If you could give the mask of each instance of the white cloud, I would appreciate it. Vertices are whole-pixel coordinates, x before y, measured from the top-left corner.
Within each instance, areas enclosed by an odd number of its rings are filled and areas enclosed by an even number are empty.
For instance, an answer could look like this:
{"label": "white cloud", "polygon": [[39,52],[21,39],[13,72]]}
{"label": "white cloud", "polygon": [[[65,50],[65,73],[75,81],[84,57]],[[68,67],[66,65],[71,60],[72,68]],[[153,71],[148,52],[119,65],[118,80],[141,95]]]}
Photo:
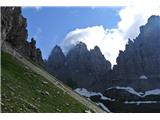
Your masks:
{"label": "white cloud", "polygon": [[118,48],[119,49],[123,49],[125,44],[125,41],[123,41],[122,37],[117,29],[106,29],[102,26],[93,26],[95,27],[90,27],[82,29],[77,29],[67,34],[67,35],[65,39],[62,44],[62,48],[65,53],[73,46],[79,41],[85,42],[89,50],[90,49],[94,48],[95,45],[99,46],[103,54],[105,55],[106,59],[112,61],[114,64],[115,62],[115,60],[119,52]]}
{"label": "white cloud", "polygon": [[68,33],[65,38],[62,44],[61,45],[64,52],[67,52],[73,45],[77,44],[78,41],[81,41],[87,44],[88,49],[93,49],[95,45],[98,45],[100,48],[106,59],[110,61],[112,64],[116,64],[116,57],[118,56],[119,50],[124,50],[126,44],[128,39],[129,38],[133,39],[134,38],[139,34],[139,27],[147,22],[147,19],[152,15],[160,15],[160,7],[154,7],[156,6],[150,7],[135,6],[133,7],[126,7],[120,10],[119,13],[118,13],[121,19],[117,24],[119,26],[115,29],[111,29],[105,28],[102,26],[95,26],[84,28],[78,29],[78,28]]}
{"label": "white cloud", "polygon": [[148,7],[144,6],[139,6],[133,7],[134,6],[130,7],[125,7],[124,9],[120,10],[119,14],[121,19],[121,20],[118,24],[118,28],[121,32],[122,31],[124,39],[130,38],[132,39],[136,37],[139,33],[139,28],[140,26],[145,24],[147,23],[147,19],[152,15],[160,15],[160,7],[158,6],[152,6]]}

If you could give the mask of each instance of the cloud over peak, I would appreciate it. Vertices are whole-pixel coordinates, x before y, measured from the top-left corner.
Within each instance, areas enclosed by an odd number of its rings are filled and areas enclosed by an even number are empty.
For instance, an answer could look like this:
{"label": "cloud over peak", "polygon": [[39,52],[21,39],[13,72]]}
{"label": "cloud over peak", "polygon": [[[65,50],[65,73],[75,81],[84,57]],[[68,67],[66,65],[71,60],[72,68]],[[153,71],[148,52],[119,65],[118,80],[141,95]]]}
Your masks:
{"label": "cloud over peak", "polygon": [[121,19],[117,24],[118,27],[113,29],[104,28],[101,24],[101,26],[95,26],[84,28],[78,28],[68,33],[63,41],[61,45],[62,49],[65,53],[72,47],[80,41],[84,42],[87,46],[88,49],[93,49],[95,45],[99,46],[106,59],[110,61],[113,64],[111,65],[116,64],[116,59],[119,53],[119,50],[124,50],[126,44],[128,40],[128,38],[133,39],[139,34],[139,27],[142,25],[146,24],[148,18],[152,15],[160,15],[160,8],[159,6],[155,7],[139,7],[128,6],[130,7],[125,7],[118,12],[120,13],[118,13]]}

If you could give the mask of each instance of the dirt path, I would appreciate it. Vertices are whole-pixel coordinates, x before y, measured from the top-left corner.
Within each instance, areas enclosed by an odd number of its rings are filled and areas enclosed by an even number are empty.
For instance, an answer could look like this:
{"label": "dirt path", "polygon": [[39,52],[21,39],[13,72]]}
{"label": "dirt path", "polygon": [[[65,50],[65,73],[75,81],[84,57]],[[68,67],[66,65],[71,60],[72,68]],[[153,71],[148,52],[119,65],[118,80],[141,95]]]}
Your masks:
{"label": "dirt path", "polygon": [[30,62],[26,59],[13,49],[6,43],[5,43],[2,48],[5,51],[15,57],[25,65],[29,67],[32,70],[38,74],[39,74],[55,85],[59,88],[66,92],[67,93],[75,99],[77,100],[86,106],[93,111],[97,113],[105,113],[105,111],[104,111],[100,108],[96,106],[93,102],[89,101],[85,98],[79,95],[73,91],[68,87],[51,75],[44,70],[38,67]]}

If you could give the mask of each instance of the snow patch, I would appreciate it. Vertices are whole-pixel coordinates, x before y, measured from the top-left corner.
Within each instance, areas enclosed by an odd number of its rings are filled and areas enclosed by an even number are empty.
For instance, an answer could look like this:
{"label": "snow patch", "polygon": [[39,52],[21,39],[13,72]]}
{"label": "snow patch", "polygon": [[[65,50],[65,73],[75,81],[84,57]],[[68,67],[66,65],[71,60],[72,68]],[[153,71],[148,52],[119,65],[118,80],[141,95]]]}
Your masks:
{"label": "snow patch", "polygon": [[150,95],[160,95],[160,89],[155,89],[147,91],[146,91],[144,95],[142,96],[144,97]]}
{"label": "snow patch", "polygon": [[136,105],[144,104],[148,104],[159,103],[160,101],[126,101],[123,103],[128,104],[138,104]]}
{"label": "snow patch", "polygon": [[111,113],[111,111],[105,106],[103,105],[105,104],[98,102],[100,103],[96,103],[97,105],[101,107],[107,112]]}
{"label": "snow patch", "polygon": [[95,95],[99,95],[99,94],[95,92],[91,92],[87,90],[84,88],[78,88],[74,90],[76,92],[82,96],[86,97],[90,97]]}
{"label": "snow patch", "polygon": [[144,97],[150,95],[160,95],[160,89],[156,89],[145,91],[145,93],[141,92],[138,92],[133,89],[134,88],[128,87],[123,87],[118,86],[114,87],[111,87],[105,90],[115,89],[124,90],[132,94],[134,94],[140,97]]}
{"label": "snow patch", "polygon": [[106,97],[101,94],[101,99],[104,100],[115,101],[115,99],[113,99]]}
{"label": "snow patch", "polygon": [[142,75],[138,78],[141,79],[149,79],[144,75]]}
{"label": "snow patch", "polygon": [[118,86],[114,87],[111,87],[105,90],[115,89],[124,90],[128,92],[136,95],[141,97],[144,93],[140,92],[136,92],[133,88],[129,87],[123,87]]}
{"label": "snow patch", "polygon": [[93,92],[86,90],[88,89],[82,88],[78,88],[74,90],[76,92],[82,96],[86,97],[90,98],[89,97],[97,95],[101,96],[101,99],[104,100],[114,101],[115,100],[104,96],[103,95],[103,94],[99,92]]}
{"label": "snow patch", "polygon": [[[118,86],[114,87],[111,87],[105,90],[115,89],[124,90],[132,94],[134,94],[140,97],[144,97],[150,95],[160,95],[160,89],[155,89],[144,92],[146,93],[140,92],[138,92],[133,89],[134,88],[128,87],[123,87]],[[76,92],[82,96],[87,97],[95,96],[96,95],[100,95],[102,100],[108,100],[113,101],[113,99],[103,96],[103,94],[99,92],[93,92],[86,90],[88,89],[82,88],[78,88],[74,90]]]}

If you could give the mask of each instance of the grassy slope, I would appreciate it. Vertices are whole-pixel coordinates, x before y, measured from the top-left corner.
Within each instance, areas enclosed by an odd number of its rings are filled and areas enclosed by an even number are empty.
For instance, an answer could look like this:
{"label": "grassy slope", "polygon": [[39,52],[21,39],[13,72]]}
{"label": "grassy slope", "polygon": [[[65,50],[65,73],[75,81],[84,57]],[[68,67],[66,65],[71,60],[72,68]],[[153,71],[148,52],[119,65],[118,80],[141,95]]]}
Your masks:
{"label": "grassy slope", "polygon": [[1,65],[2,69],[1,78],[1,91],[2,99],[1,106],[2,112],[83,112],[88,109],[87,108],[67,94],[55,86],[38,74],[35,73],[28,68],[18,62],[15,58],[10,55],[6,53],[2,52],[1,57]]}

